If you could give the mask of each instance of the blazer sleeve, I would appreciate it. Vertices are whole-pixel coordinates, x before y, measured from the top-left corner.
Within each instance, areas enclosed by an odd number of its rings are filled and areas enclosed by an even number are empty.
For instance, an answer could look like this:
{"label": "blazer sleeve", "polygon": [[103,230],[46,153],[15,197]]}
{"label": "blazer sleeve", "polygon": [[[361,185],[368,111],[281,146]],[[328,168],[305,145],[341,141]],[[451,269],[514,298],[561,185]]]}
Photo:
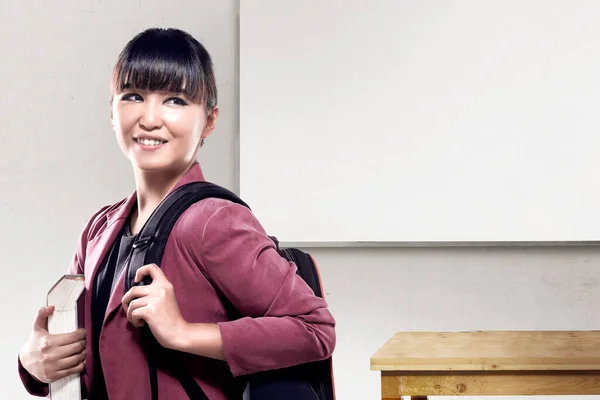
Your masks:
{"label": "blazer sleeve", "polygon": [[210,215],[201,234],[200,245],[194,247],[195,256],[210,281],[232,304],[243,315],[240,319],[218,323],[222,337],[225,358],[233,375],[237,376],[325,359],[332,355],[336,342],[335,322],[325,300],[315,295],[303,279],[296,274],[296,266],[279,255],[274,244],[250,210],[240,205],[223,201]]}
{"label": "blazer sleeve", "polygon": [[[72,258],[66,271],[66,274],[84,274],[84,267],[85,253],[89,239],[89,232],[94,222],[101,213],[107,209],[107,207],[103,207],[93,215],[91,219],[87,222],[79,236],[76,247],[76,250]],[[17,357],[18,365],[18,370],[21,381],[28,393],[33,396],[42,397],[47,397],[49,394],[49,385],[38,381],[23,367],[19,357]],[[81,326],[83,316],[84,308],[80,306],[78,307],[79,313],[78,318]]]}

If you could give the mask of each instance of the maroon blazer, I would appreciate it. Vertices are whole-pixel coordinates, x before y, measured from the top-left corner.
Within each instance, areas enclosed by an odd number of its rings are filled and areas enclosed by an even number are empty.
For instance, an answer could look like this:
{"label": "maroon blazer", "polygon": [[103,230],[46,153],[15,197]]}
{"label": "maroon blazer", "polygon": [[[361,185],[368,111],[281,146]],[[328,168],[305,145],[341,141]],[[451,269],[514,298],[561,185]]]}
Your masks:
{"label": "maroon blazer", "polygon": [[[222,335],[225,361],[185,354],[186,367],[211,400],[229,399],[233,384],[233,377],[328,358],[332,353],[336,343],[335,322],[324,300],[314,295],[309,287],[296,273],[296,265],[288,262],[277,253],[273,243],[249,209],[222,199],[207,199],[193,205],[184,212],[174,227],[165,248],[161,269],[173,285],[182,316],[189,322],[217,323]],[[111,400],[146,400],[151,398],[147,363],[139,339],[139,330],[129,323],[120,303],[124,294],[122,274],[108,304],[99,346],[108,394]],[[81,234],[74,257],[67,272],[85,274],[85,290],[81,300],[82,322],[88,333],[86,369],[82,374],[82,382],[90,389],[93,373],[91,298],[92,286],[98,267],[120,231],[136,200],[136,192],[114,205],[104,207],[92,216]],[[185,399],[186,395],[179,382],[166,371],[158,370],[159,399]],[[19,363],[19,372],[25,388],[31,395],[44,396],[48,395],[48,386],[35,381]],[[200,165],[196,162],[174,188],[193,181],[204,181]],[[226,297],[244,317],[230,320],[219,293]]]}

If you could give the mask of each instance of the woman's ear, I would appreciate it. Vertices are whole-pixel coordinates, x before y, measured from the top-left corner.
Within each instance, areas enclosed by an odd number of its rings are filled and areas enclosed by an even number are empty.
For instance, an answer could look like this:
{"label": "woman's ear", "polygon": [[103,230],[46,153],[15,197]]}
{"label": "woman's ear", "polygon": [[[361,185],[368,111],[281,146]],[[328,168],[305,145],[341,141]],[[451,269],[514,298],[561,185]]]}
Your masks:
{"label": "woman's ear", "polygon": [[213,131],[215,127],[219,114],[219,110],[218,106],[215,106],[211,112],[207,117],[206,123],[202,133],[201,138],[204,139],[208,137]]}

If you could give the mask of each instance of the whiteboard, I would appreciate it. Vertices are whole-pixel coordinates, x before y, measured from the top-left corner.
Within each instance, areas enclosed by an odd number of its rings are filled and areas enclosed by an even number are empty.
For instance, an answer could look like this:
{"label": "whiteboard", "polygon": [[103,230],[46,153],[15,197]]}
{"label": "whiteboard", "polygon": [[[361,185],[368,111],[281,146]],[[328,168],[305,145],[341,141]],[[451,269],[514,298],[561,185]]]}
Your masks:
{"label": "whiteboard", "polygon": [[589,1],[495,0],[491,1],[375,0],[316,1],[253,0],[240,2],[240,191],[268,232],[285,242],[312,243],[361,242],[495,242],[597,241],[600,235],[600,2]]}

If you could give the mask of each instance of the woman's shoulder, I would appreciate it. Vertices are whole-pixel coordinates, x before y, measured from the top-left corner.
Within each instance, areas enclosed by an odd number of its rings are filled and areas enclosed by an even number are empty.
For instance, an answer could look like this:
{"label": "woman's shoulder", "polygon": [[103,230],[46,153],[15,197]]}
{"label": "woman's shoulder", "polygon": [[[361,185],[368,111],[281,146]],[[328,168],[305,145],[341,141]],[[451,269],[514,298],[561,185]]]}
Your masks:
{"label": "woman's shoulder", "polygon": [[194,238],[202,240],[209,230],[211,234],[228,230],[230,231],[243,226],[259,226],[258,222],[254,216],[251,210],[244,206],[229,200],[218,198],[208,198],[192,204],[187,210],[183,212],[174,228],[179,236],[183,238]]}

